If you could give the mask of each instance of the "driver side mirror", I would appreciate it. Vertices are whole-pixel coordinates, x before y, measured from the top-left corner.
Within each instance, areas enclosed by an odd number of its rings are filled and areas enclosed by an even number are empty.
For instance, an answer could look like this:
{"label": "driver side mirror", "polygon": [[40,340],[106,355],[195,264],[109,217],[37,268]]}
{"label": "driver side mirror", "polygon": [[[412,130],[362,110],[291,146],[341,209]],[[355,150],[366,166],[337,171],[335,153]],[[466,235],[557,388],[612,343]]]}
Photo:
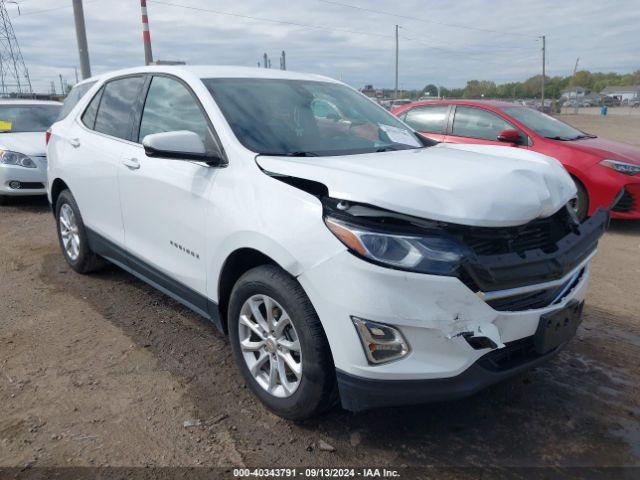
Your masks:
{"label": "driver side mirror", "polygon": [[147,135],[143,138],[142,143],[147,156],[169,159],[203,161],[210,165],[221,165],[224,161],[221,154],[207,152],[204,144],[198,134],[191,131],[184,130],[178,131],[165,132]]}
{"label": "driver side mirror", "polygon": [[522,139],[520,134],[517,130],[513,130],[505,130],[499,133],[497,140],[501,142],[507,143],[518,144],[522,143]]}

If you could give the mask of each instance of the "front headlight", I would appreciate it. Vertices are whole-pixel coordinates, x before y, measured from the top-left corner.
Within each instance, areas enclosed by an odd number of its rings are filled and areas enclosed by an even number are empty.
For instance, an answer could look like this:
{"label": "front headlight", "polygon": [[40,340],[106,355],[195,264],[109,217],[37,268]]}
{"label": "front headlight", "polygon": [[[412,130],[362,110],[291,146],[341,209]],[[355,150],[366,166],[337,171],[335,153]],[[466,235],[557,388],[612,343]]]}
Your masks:
{"label": "front headlight", "polygon": [[352,251],[376,263],[395,268],[417,272],[444,275],[456,275],[461,262],[468,251],[465,247],[453,240],[445,237],[434,235],[407,235],[381,232],[372,230],[346,222],[329,216],[325,218],[325,222],[330,231]]}
{"label": "front headlight", "polygon": [[620,173],[627,175],[635,175],[640,173],[640,165],[634,164],[629,163],[621,161],[609,159],[605,159],[600,162],[600,165],[610,168]]}
{"label": "front headlight", "polygon": [[33,160],[28,156],[21,153],[10,151],[4,150],[0,150],[0,163],[8,165],[12,165],[19,166],[27,168],[37,168],[37,166]]}

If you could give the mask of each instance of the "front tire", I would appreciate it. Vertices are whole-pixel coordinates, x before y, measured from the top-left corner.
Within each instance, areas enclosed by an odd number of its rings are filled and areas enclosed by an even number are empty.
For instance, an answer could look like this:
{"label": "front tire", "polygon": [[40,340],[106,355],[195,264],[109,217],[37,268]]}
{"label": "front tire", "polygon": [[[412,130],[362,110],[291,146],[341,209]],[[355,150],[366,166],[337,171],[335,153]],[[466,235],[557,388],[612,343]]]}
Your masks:
{"label": "front tire", "polygon": [[580,222],[584,221],[587,218],[587,214],[589,206],[589,201],[588,194],[586,190],[579,180],[573,179],[577,190],[577,194],[575,198],[571,200],[570,206],[571,206]]}
{"label": "front tire", "polygon": [[56,219],[59,242],[66,261],[76,272],[83,274],[89,273],[99,269],[103,264],[103,260],[96,254],[90,248],[86,231],[78,206],[73,196],[69,190],[65,190],[59,194],[56,204]]}
{"label": "front tire", "polygon": [[293,420],[302,420],[322,413],[333,405],[337,396],[335,369],[326,337],[318,316],[301,286],[292,276],[276,266],[264,265],[253,269],[243,275],[233,288],[228,308],[228,326],[234,358],[251,390],[267,408],[282,417]]}
{"label": "front tire", "polygon": [[4,206],[8,204],[8,197],[4,195],[0,195],[0,206]]}

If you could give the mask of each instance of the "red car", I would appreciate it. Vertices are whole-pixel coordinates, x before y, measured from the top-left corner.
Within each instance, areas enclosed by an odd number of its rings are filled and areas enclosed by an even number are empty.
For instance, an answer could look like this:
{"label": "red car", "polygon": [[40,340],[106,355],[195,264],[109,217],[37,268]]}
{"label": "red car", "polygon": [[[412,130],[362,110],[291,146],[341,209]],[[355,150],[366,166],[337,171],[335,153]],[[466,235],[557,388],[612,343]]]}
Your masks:
{"label": "red car", "polygon": [[578,192],[574,205],[578,216],[582,219],[594,213],[599,207],[610,208],[612,218],[629,219],[640,219],[640,148],[600,138],[581,131],[557,119],[533,109],[511,103],[499,101],[434,100],[410,103],[393,110],[394,114],[423,135],[441,142],[503,145],[529,149],[555,158],[560,161],[574,179]]}

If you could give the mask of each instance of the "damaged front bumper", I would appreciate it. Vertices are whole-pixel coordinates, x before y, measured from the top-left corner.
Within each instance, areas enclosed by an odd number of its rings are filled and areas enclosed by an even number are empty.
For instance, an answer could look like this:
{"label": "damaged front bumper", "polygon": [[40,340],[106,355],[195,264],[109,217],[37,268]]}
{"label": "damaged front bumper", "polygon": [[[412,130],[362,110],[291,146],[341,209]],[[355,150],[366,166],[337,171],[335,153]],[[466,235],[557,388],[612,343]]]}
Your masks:
{"label": "damaged front bumper", "polygon": [[[469,395],[484,387],[522,371],[553,356],[564,344],[550,352],[537,353],[532,342],[542,317],[572,304],[583,302],[589,278],[589,262],[608,220],[606,213],[584,226],[579,239],[571,238],[562,244],[556,254],[546,258],[555,267],[545,282],[540,282],[539,287],[506,281],[506,287],[516,288],[514,298],[533,293],[543,295],[544,304],[526,303],[523,308],[499,302],[507,298],[498,291],[479,292],[473,290],[458,278],[394,270],[367,262],[345,251],[322,262],[302,274],[299,280],[313,304],[323,324],[333,355],[343,407],[354,411],[388,405],[411,404]],[[355,328],[350,320],[353,316],[398,328],[410,346],[410,354],[389,363],[373,365],[368,361]],[[530,266],[539,264],[526,256],[521,261]],[[541,251],[537,259],[543,261]]]}

